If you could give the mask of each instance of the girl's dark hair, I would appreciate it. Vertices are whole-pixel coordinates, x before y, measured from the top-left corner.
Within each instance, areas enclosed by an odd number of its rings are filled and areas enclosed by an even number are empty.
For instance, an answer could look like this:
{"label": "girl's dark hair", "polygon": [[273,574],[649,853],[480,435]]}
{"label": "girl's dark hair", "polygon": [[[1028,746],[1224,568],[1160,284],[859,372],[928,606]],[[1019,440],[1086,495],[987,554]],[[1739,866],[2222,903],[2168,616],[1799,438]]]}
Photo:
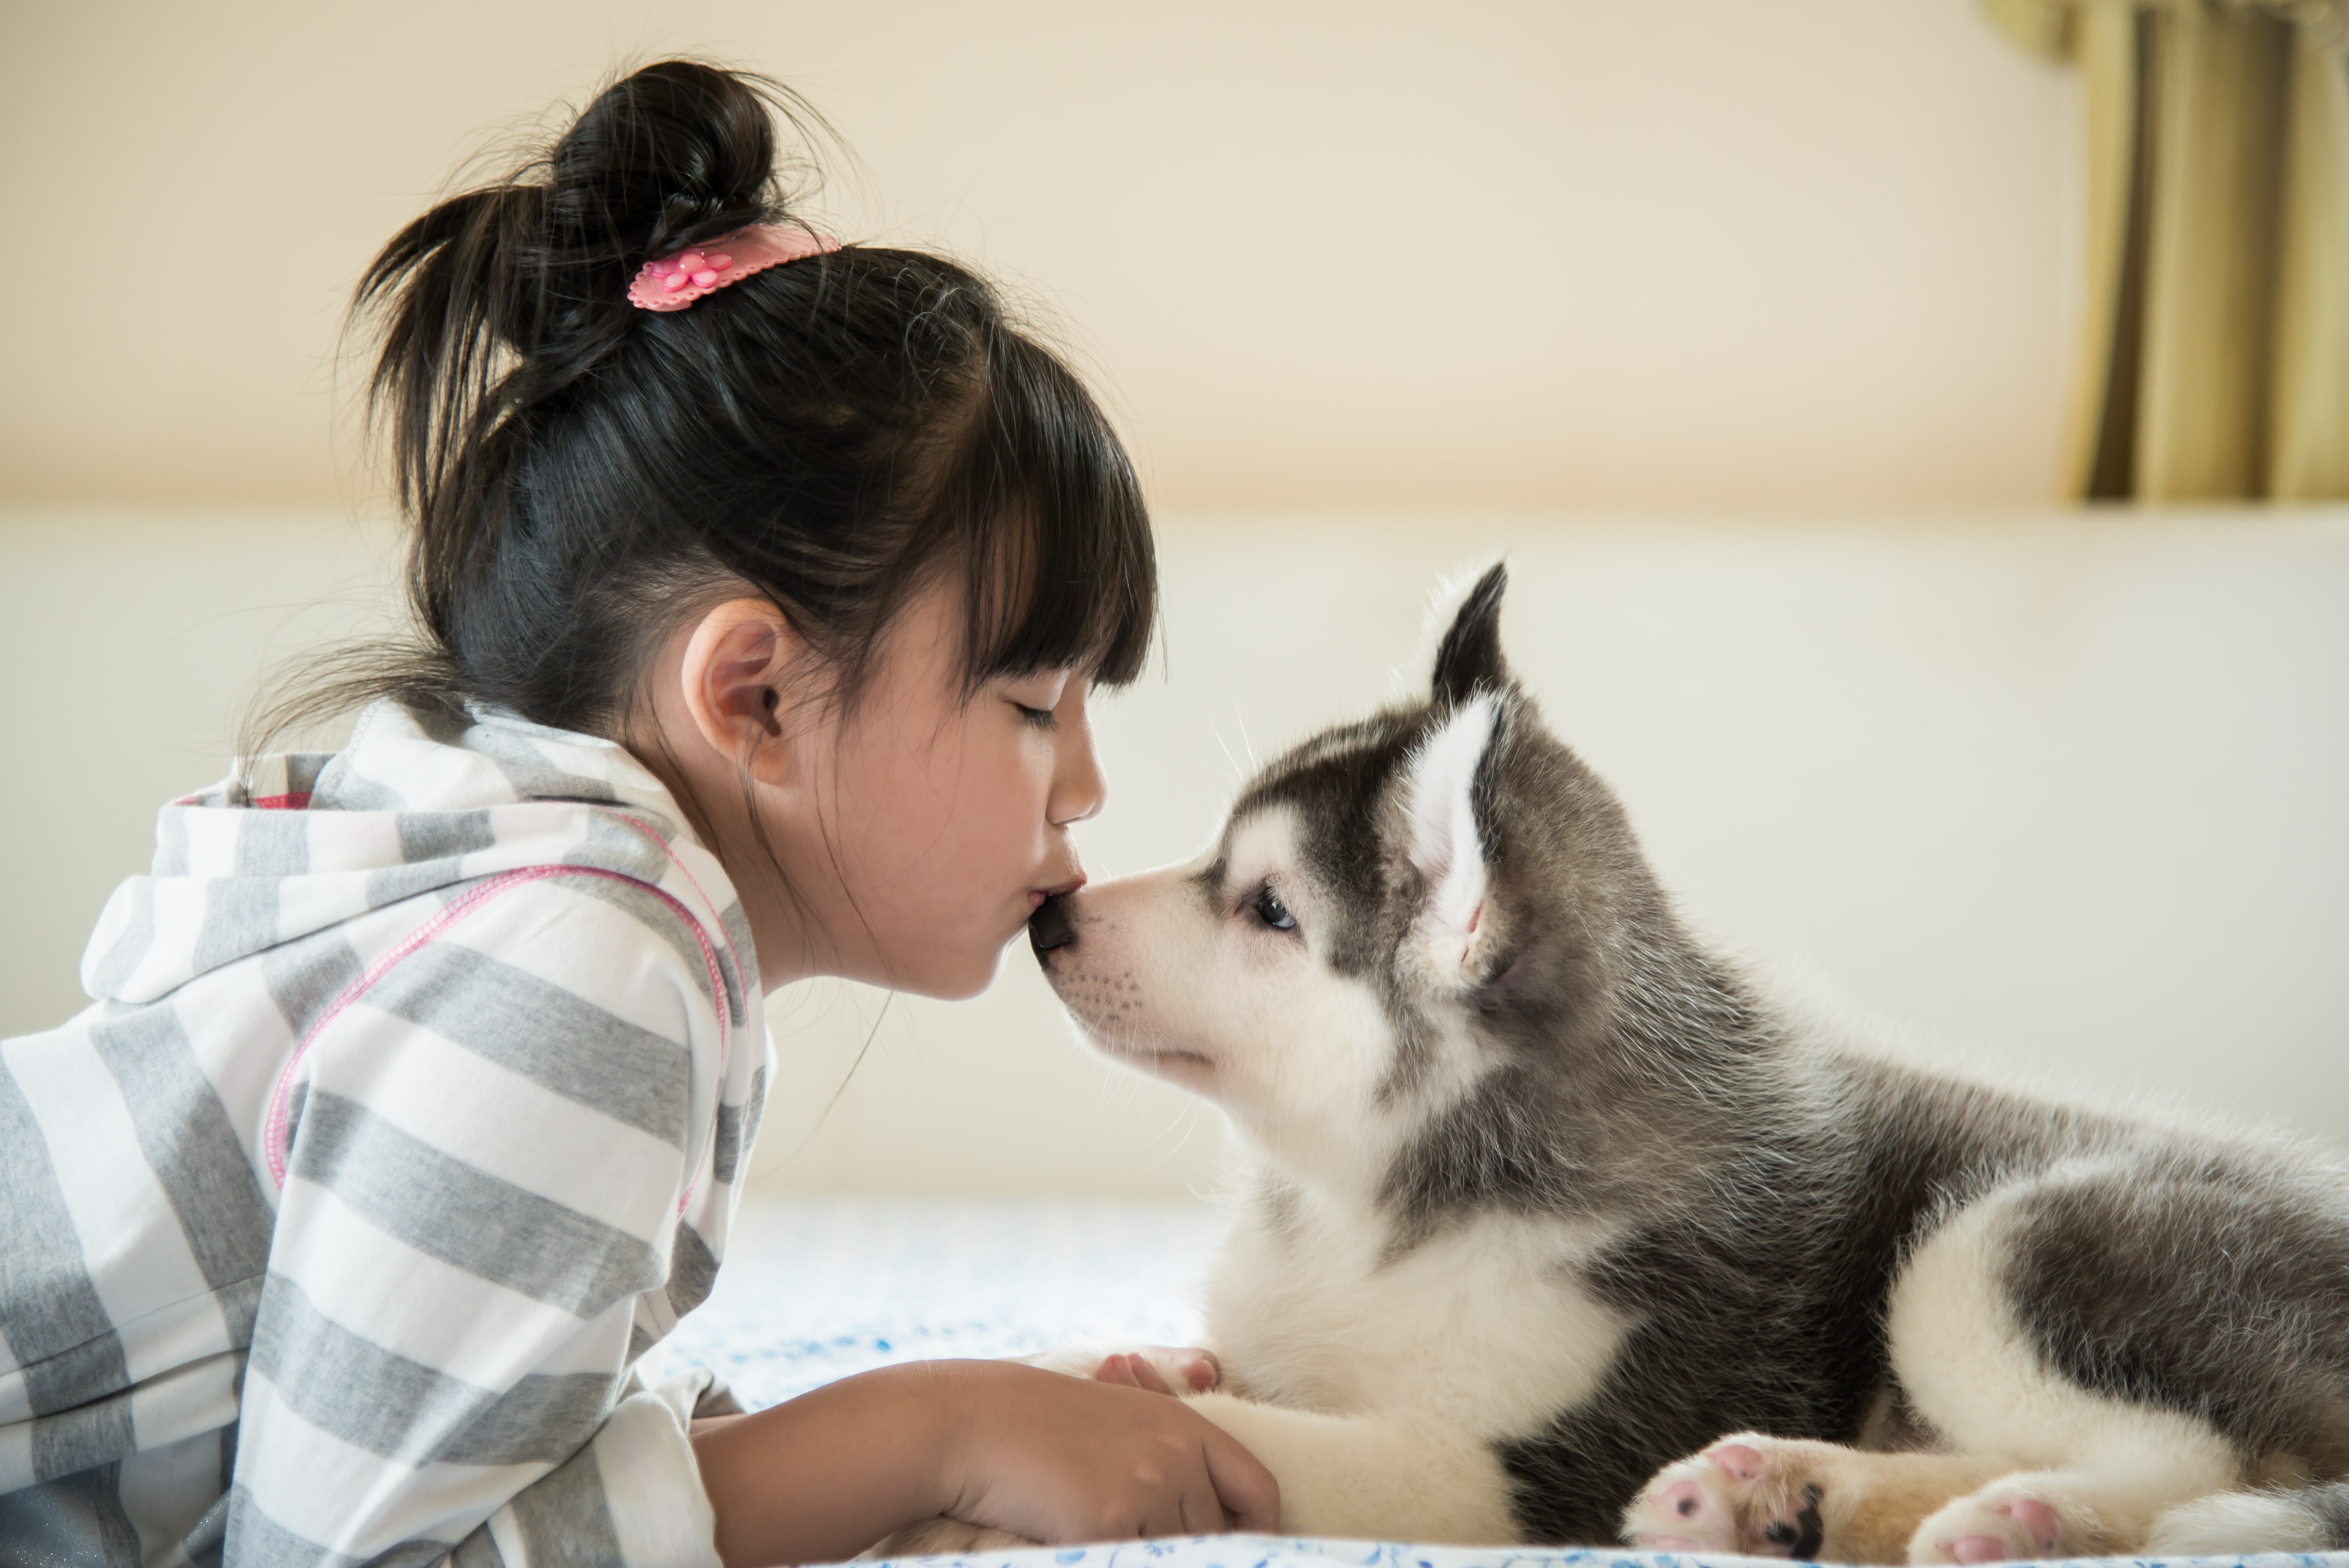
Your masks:
{"label": "girl's dark hair", "polygon": [[763,78],[684,59],[637,68],[603,90],[552,147],[503,179],[447,200],[399,232],[368,269],[356,294],[353,319],[381,324],[368,411],[385,435],[411,535],[408,581],[423,646],[340,683],[336,696],[484,700],[554,727],[614,735],[628,719],[651,655],[682,612],[734,584],[768,597],[823,660],[834,700],[853,701],[883,632],[909,598],[940,578],[958,579],[968,614],[962,664],[967,690],[993,676],[1084,665],[1105,685],[1127,684],[1143,663],[1155,608],[1155,564],[1146,511],[1127,455],[1101,409],[1067,366],[1017,322],[989,284],[953,261],[919,252],[856,244],[752,274],[673,314],[632,307],[626,290],[643,263],[760,222],[794,222],[777,169],[778,118],[795,127],[822,123],[793,94]]}

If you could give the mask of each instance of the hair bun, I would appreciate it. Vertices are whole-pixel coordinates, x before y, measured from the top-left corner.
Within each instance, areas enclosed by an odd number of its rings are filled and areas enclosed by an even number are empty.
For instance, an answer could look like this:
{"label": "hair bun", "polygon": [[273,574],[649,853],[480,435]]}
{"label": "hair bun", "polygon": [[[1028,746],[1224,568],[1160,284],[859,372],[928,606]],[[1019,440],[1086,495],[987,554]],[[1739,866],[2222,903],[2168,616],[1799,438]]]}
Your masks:
{"label": "hair bun", "polygon": [[621,78],[600,93],[554,146],[548,159],[553,245],[578,258],[626,265],[776,215],[775,119],[781,91],[761,78],[688,60],[672,59],[650,64]]}
{"label": "hair bun", "polygon": [[[373,261],[355,294],[354,315],[379,317],[383,342],[370,381],[370,410],[388,421],[402,504],[434,512],[442,495],[472,483],[464,454],[582,379],[631,335],[641,316],[626,301],[627,280],[644,261],[781,214],[775,163],[777,112],[797,125],[823,123],[785,89],[762,78],[687,60],[660,60],[605,88],[554,145],[502,178],[448,198],[403,228]],[[478,496],[450,500],[455,514],[476,518]]]}

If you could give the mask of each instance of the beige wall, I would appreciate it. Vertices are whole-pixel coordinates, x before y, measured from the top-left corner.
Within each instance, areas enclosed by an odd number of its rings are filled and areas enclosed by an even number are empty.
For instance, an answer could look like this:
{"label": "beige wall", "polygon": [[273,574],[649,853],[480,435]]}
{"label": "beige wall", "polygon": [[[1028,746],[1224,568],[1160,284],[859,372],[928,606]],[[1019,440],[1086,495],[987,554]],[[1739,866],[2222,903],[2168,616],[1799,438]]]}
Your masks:
{"label": "beige wall", "polygon": [[481,139],[633,55],[696,48],[777,72],[810,92],[864,157],[870,179],[835,185],[842,232],[948,243],[1020,283],[1069,325],[1124,414],[1163,502],[1571,505],[2006,503],[2055,494],[2071,294],[2074,113],[2064,78],[1993,36],[1969,0],[1473,0],[1458,4],[789,4],[772,0],[168,4],[86,0],[0,7],[0,192],[14,282],[0,293],[0,495],[334,503],[334,346],[339,302],[368,256]]}

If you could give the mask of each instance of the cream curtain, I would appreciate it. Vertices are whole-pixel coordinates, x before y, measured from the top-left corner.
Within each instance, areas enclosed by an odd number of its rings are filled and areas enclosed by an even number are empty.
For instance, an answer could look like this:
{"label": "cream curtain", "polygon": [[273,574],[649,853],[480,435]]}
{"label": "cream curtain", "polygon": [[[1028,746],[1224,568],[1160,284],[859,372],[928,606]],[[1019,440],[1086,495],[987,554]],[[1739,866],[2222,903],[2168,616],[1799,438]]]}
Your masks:
{"label": "cream curtain", "polygon": [[2075,424],[2074,481],[2085,497],[2159,500],[2246,497],[2288,500],[2349,497],[2349,0],[1982,0],[1994,22],[2026,44],[2082,69],[2087,94],[2090,306]]}

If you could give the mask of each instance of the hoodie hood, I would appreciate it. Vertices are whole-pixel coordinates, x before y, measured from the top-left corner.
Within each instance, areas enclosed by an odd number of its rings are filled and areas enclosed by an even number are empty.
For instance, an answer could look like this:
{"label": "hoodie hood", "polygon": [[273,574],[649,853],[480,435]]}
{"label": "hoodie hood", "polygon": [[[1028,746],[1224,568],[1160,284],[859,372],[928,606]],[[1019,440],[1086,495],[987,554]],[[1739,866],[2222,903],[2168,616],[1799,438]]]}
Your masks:
{"label": "hoodie hood", "polygon": [[[95,1001],[152,1003],[202,974],[403,900],[445,891],[487,875],[548,864],[595,866],[657,885],[682,872],[705,920],[720,926],[746,965],[752,951],[747,922],[720,864],[694,836],[667,789],[618,743],[533,724],[502,709],[481,707],[417,711],[387,700],[364,710],[345,749],[333,754],[278,753],[233,769],[230,779],[160,809],[152,869],[118,887],[101,915],[80,968],[83,987]],[[730,953],[723,961],[736,1006],[744,993]]]}

